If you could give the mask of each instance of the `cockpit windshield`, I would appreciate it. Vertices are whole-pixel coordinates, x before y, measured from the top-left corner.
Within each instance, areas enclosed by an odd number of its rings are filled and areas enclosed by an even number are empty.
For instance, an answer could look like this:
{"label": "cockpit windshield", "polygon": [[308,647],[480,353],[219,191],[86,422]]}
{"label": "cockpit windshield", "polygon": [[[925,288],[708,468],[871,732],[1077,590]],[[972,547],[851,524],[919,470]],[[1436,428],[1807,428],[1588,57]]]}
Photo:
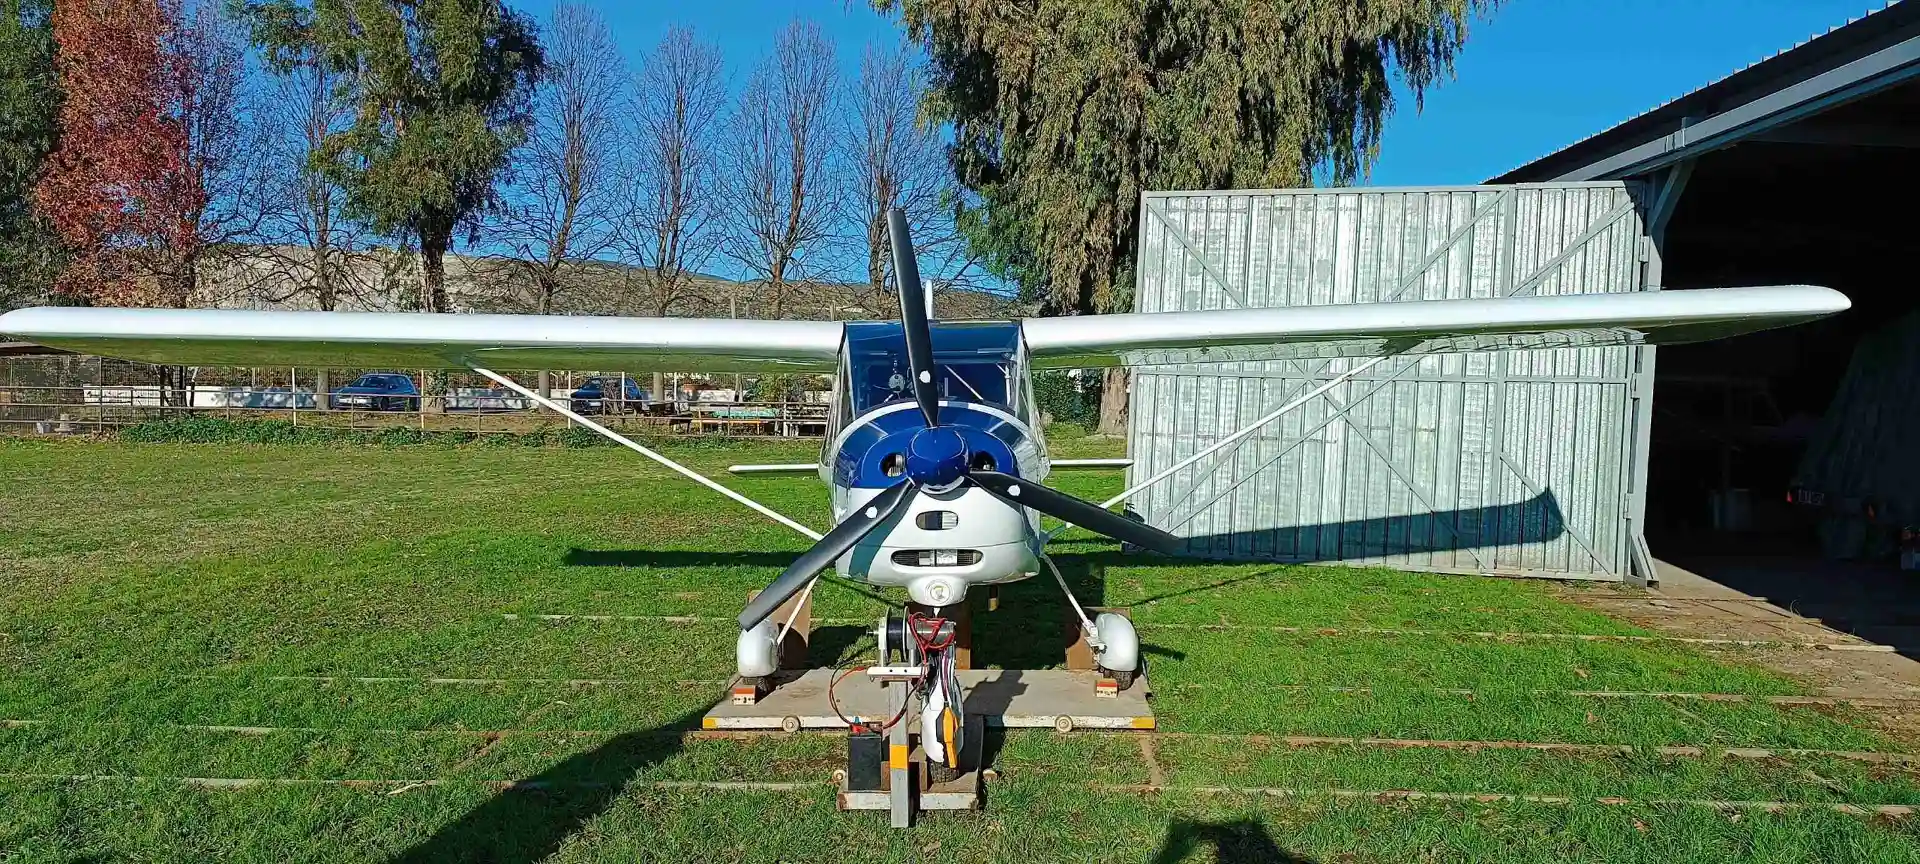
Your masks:
{"label": "cockpit windshield", "polygon": [[[1031,390],[1024,367],[1026,361],[1019,324],[1012,322],[933,322],[931,327],[938,393],[940,398],[991,405],[1030,427],[1037,425]],[[834,404],[821,456],[822,466],[834,466],[836,442],[842,430],[857,417],[885,405],[912,402],[913,394],[902,326],[896,322],[849,322],[845,327],[846,348],[835,383]],[[1037,435],[1032,439],[1030,460],[1045,460]]]}
{"label": "cockpit windshield", "polygon": [[[1012,411],[1018,406],[1016,365],[1019,345],[1019,326],[1005,322],[984,323],[934,323],[931,329],[936,370],[935,384],[942,398],[987,403]],[[848,382],[849,410],[856,415],[888,403],[912,398],[911,373],[908,369],[904,335],[899,323],[853,323],[847,326]]]}

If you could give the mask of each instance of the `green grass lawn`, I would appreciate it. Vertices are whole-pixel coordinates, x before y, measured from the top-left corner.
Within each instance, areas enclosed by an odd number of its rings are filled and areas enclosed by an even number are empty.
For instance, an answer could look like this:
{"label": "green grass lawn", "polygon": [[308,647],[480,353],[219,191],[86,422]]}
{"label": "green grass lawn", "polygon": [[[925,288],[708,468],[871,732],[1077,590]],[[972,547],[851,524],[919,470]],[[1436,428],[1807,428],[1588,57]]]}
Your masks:
{"label": "green grass lawn", "polygon": [[[929,815],[910,832],[888,830],[881,814],[837,814],[827,780],[841,753],[837,739],[815,735],[713,741],[690,735],[732,671],[733,614],[805,545],[803,538],[625,452],[609,448],[224,446],[0,441],[0,732],[0,861],[326,861],[1308,860],[1323,861],[1920,861],[1919,820],[1848,814],[1830,805],[1920,804],[1916,769],[1810,753],[1735,758],[1721,748],[1903,752],[1848,709],[1574,694],[1580,691],[1800,694],[1800,686],[1765,670],[1674,642],[1485,638],[1472,632],[1646,634],[1555,598],[1550,584],[1369,570],[1209,563],[1134,556],[1085,533],[1069,533],[1055,553],[1086,602],[1131,608],[1148,645],[1160,730],[1147,757],[1140,736],[1011,732],[998,745],[985,812]],[[1062,602],[1049,579],[1009,586],[1001,610],[978,617],[976,661],[1005,667],[1060,664]],[[821,664],[869,652],[856,631],[891,599],[830,580],[816,594]],[[812,477],[725,478],[729,485],[822,529],[826,496]],[[1618,745],[1558,751],[1288,745],[1287,735]],[[813,445],[679,446],[673,453],[714,476],[730,463],[807,461]],[[1117,472],[1078,472],[1054,482],[1087,498],[1119,490]],[[701,788],[684,780],[801,783],[761,790]],[[1696,801],[1794,802],[1792,810],[1716,809]],[[1063,442],[1072,455],[1110,455],[1111,443]],[[177,778],[270,780],[225,788]],[[1704,756],[1661,755],[1660,746],[1704,746]],[[1357,794],[1396,790],[1438,793],[1439,799]],[[1353,628],[1427,631],[1417,635],[1355,634]],[[617,616],[691,616],[676,623]]]}

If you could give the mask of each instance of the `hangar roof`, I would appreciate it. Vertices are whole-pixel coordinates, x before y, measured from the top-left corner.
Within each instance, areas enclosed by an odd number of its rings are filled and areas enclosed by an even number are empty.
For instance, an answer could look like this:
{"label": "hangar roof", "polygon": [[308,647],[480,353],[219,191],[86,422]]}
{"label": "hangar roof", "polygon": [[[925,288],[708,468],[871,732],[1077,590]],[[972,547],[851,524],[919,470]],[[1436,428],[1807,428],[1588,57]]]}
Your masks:
{"label": "hangar roof", "polygon": [[[1894,2],[1633,118],[1488,181],[1498,183],[1618,179],[1648,173],[1694,155],[1769,134],[1786,125],[1920,77],[1920,2]],[[1858,135],[1875,135],[1875,129],[1859,129]]]}

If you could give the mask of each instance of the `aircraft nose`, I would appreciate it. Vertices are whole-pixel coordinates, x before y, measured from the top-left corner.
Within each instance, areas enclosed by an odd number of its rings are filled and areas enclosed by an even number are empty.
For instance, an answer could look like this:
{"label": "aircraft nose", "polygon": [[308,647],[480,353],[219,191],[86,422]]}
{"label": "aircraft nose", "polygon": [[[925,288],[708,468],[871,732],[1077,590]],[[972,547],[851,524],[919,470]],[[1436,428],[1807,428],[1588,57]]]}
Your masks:
{"label": "aircraft nose", "polygon": [[906,455],[906,473],[916,484],[931,490],[938,491],[950,488],[962,479],[966,473],[968,453],[964,438],[956,431],[946,426],[920,430],[910,440]]}

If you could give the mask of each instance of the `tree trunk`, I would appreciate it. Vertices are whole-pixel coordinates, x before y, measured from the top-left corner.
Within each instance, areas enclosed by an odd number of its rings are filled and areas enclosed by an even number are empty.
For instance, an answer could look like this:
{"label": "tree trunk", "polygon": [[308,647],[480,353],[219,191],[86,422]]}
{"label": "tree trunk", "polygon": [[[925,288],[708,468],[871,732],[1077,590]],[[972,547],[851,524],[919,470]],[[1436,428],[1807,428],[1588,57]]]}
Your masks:
{"label": "tree trunk", "polygon": [[1129,380],[1127,370],[1120,367],[1104,369],[1100,407],[1099,422],[1097,432],[1104,435],[1125,435],[1127,431]]}
{"label": "tree trunk", "polygon": [[329,390],[329,369],[325,367],[316,369],[315,378],[316,383],[315,390],[316,409],[324,411],[331,408],[331,402]]}
{"label": "tree trunk", "polygon": [[[335,311],[337,304],[337,296],[330,273],[323,271],[317,274],[315,290],[316,302],[320,310],[329,312]],[[330,266],[323,263],[322,266]]]}
{"label": "tree trunk", "polygon": [[422,263],[421,311],[438,313],[448,311],[448,303],[445,285],[444,256],[450,244],[450,233],[422,228],[420,232]]}
{"label": "tree trunk", "polygon": [[764,288],[772,293],[772,319],[784,319],[785,309],[785,275],[786,263],[782,261],[775,261],[770,269]]}
{"label": "tree trunk", "polygon": [[664,386],[664,374],[659,372],[653,372],[651,378],[651,388],[649,392],[650,400],[653,405],[658,405],[663,402]]}
{"label": "tree trunk", "polygon": [[330,226],[323,218],[317,229],[317,239],[312,248],[312,279],[316,303],[321,311],[334,311],[337,304],[337,294],[333,278],[330,239]]}
{"label": "tree trunk", "polygon": [[[552,373],[548,370],[542,370],[538,372],[537,391],[542,397],[551,399]],[[535,409],[539,407],[536,404]]]}

